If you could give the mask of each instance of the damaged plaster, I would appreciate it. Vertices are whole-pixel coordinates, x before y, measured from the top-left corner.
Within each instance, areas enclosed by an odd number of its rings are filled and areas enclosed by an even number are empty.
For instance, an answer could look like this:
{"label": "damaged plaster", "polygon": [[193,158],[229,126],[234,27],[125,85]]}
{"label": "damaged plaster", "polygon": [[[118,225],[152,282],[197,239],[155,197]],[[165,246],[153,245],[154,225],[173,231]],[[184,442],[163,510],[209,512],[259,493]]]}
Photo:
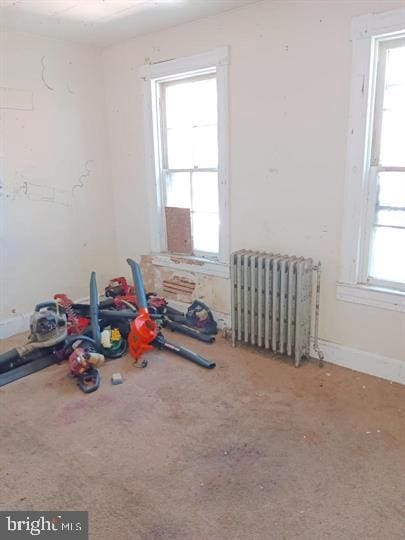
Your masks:
{"label": "damaged plaster", "polygon": [[[189,305],[192,301],[197,299],[202,301],[208,305],[214,311],[227,315],[230,313],[230,287],[229,280],[225,278],[203,274],[197,272],[187,272],[180,270],[158,266],[153,264],[151,255],[145,255],[141,257],[141,266],[146,289],[164,297],[170,302],[170,300],[182,303]],[[184,258],[172,256],[171,259],[179,259],[184,263]],[[202,261],[198,261],[198,266],[205,263]]]}

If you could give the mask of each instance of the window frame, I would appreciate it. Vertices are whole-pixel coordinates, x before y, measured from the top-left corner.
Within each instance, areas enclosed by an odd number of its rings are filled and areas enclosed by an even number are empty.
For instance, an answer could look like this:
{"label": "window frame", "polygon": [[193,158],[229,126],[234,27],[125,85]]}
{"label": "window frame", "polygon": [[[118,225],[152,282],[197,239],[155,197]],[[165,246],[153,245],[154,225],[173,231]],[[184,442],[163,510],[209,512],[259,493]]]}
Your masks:
{"label": "window frame", "polygon": [[[191,270],[198,272],[202,266],[206,274],[208,267],[214,273],[225,277],[229,275],[228,265],[229,259],[229,185],[228,130],[228,47],[221,47],[205,53],[142,66],[139,74],[144,83],[144,117],[145,139],[146,173],[147,184],[152,187],[148,190],[150,242],[152,254],[156,254],[160,265],[166,259],[169,267],[175,254],[167,254],[167,241],[164,216],[164,184],[162,176],[163,167],[161,143],[163,139],[161,122],[160,83],[207,74],[215,72],[217,83],[218,115],[218,178],[220,229],[219,234],[219,253],[214,255],[197,253],[195,257],[181,255],[183,265],[187,266],[187,259]],[[206,261],[208,265],[196,264],[196,262]],[[222,269],[214,266],[222,264]]]}
{"label": "window frame", "polygon": [[379,140],[373,129],[380,129],[380,119],[376,124],[376,92],[378,49],[381,42],[396,39],[405,33],[405,8],[390,12],[353,18],[352,29],[353,55],[352,62],[352,81],[345,184],[342,248],[342,262],[340,276],[337,286],[337,299],[391,309],[405,311],[405,285],[368,277],[372,227],[374,221],[377,190],[377,172],[385,169],[377,165],[375,161],[376,150],[375,141]]}
{"label": "window frame", "polygon": [[361,253],[358,279],[360,283],[394,290],[405,291],[405,282],[394,282],[370,276],[370,264],[372,237],[374,230],[377,213],[378,185],[378,175],[382,172],[405,172],[405,167],[399,166],[384,166],[379,163],[383,111],[386,53],[387,49],[405,45],[405,30],[394,38],[380,37],[376,38],[374,44],[374,52],[373,76],[370,100],[370,154],[365,158],[368,184],[367,193],[367,206],[365,214],[365,221],[363,227],[363,236],[361,242]]}

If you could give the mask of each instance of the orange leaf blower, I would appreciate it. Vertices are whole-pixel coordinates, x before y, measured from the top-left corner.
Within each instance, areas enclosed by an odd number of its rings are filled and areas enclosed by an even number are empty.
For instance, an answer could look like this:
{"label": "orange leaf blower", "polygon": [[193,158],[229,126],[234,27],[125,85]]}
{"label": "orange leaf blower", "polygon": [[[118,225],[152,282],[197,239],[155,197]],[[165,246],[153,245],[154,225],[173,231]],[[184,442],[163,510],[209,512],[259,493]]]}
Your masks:
{"label": "orange leaf blower", "polygon": [[215,368],[215,363],[204,358],[196,353],[176,344],[170,342],[160,333],[160,329],[156,323],[151,317],[148,310],[146,297],[140,267],[135,261],[128,259],[127,260],[132,272],[136,295],[138,303],[138,315],[131,324],[128,340],[129,349],[136,362],[144,352],[152,350],[155,347],[168,350],[203,367],[210,369]]}
{"label": "orange leaf blower", "polygon": [[131,259],[126,259],[131,268],[134,281],[135,289],[137,293],[138,315],[133,321],[130,328],[130,332],[128,336],[128,345],[131,354],[137,361],[143,353],[153,349],[152,342],[157,338],[159,331],[157,324],[151,319],[147,306],[147,302],[141,273],[139,265]]}

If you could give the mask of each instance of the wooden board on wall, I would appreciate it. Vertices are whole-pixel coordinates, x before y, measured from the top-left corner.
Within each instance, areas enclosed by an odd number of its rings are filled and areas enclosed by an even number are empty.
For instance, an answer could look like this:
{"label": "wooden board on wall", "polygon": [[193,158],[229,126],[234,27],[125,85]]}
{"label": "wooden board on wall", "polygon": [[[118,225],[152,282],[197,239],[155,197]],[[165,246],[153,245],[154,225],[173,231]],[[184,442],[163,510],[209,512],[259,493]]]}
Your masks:
{"label": "wooden board on wall", "polygon": [[192,254],[191,221],[190,209],[186,208],[170,207],[165,207],[167,239],[167,243],[168,251],[172,253],[178,253],[190,255]]}

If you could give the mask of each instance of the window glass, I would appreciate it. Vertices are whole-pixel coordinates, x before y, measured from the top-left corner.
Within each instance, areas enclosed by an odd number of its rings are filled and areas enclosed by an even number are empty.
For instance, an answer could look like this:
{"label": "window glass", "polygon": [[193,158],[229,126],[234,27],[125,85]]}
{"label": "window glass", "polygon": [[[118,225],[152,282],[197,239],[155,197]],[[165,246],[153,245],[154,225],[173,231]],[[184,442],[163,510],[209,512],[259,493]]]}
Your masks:
{"label": "window glass", "polygon": [[167,129],[167,144],[168,166],[169,169],[188,169],[193,168],[194,164],[193,157],[193,147],[192,140],[190,136],[190,131],[187,129],[180,128],[176,129]]}
{"label": "window glass", "polygon": [[405,207],[405,172],[381,172],[379,175],[379,193],[378,202],[380,206]]}
{"label": "window glass", "polygon": [[216,168],[218,164],[217,117],[217,98],[216,79],[212,76],[206,79],[185,79],[184,81],[168,84],[165,89],[166,122],[167,136],[167,160],[169,168]]}
{"label": "window glass", "polygon": [[[374,221],[372,225],[369,268],[369,277],[379,280],[401,283],[405,283],[405,172],[395,169],[405,166],[405,45],[403,41],[380,42],[380,53],[385,61],[378,64],[376,92],[376,124],[374,128],[374,135],[380,138],[380,156],[378,170],[376,177],[377,187]],[[381,118],[381,131],[378,136],[379,129],[378,118]],[[377,110],[380,103],[383,110]]]}
{"label": "window glass", "polygon": [[218,236],[219,222],[219,218],[218,214],[197,212],[192,213],[192,224],[193,244],[196,251],[215,253],[219,252],[219,240]]}
{"label": "window glass", "polygon": [[401,282],[405,283],[405,229],[392,228],[386,227],[376,227],[374,231],[373,240],[373,246],[370,269],[370,275],[374,278],[394,282]]}
{"label": "window glass", "polygon": [[399,47],[388,48],[386,52],[386,68],[385,75],[381,133],[380,156],[380,163],[384,166],[405,166],[405,46]]}
{"label": "window glass", "polygon": [[197,127],[194,127],[192,131],[193,145],[193,161],[194,167],[203,168],[216,168],[218,164],[218,151],[217,130],[217,126],[201,126]]}
{"label": "window glass", "polygon": [[216,172],[192,172],[192,190],[193,210],[200,212],[206,212],[217,213],[219,212],[218,189],[218,176]]}
{"label": "window glass", "polygon": [[191,207],[190,178],[190,173],[186,172],[173,172],[171,173],[167,173],[166,190],[166,200],[167,206],[176,207],[187,208]]}
{"label": "window glass", "polygon": [[381,172],[378,176],[378,193],[376,209],[376,220],[372,236],[370,270],[370,276],[377,279],[396,282],[405,282],[405,173],[399,172]]}

